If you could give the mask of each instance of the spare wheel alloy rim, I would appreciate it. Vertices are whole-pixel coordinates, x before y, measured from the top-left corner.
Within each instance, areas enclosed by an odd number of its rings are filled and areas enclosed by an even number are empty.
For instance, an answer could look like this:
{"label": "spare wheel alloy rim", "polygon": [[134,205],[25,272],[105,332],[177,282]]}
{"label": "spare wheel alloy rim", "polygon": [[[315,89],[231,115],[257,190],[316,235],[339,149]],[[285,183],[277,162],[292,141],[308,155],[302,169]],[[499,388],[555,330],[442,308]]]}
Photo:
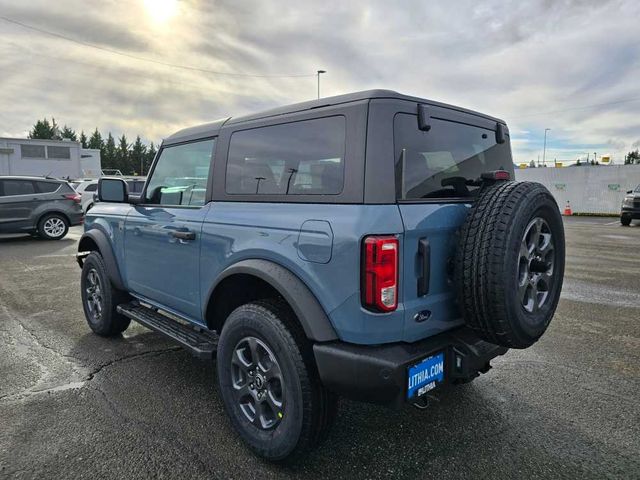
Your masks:
{"label": "spare wheel alloy rim", "polygon": [[554,279],[554,268],[555,258],[554,239],[548,223],[542,217],[535,217],[530,221],[525,230],[520,246],[518,268],[518,298],[524,310],[530,313],[535,313],[549,301],[549,295]]}

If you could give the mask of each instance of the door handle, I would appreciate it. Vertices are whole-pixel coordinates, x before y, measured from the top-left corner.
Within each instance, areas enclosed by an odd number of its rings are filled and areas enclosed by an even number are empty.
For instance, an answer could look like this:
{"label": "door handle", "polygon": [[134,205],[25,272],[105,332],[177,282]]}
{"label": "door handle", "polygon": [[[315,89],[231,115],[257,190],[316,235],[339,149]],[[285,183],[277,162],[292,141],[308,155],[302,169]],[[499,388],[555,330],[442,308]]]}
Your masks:
{"label": "door handle", "polygon": [[193,231],[171,231],[170,234],[173,237],[182,240],[195,240],[196,236],[195,232]]}
{"label": "door handle", "polygon": [[420,276],[417,283],[417,294],[419,297],[427,294],[429,290],[430,268],[430,245],[427,238],[420,238],[418,242],[418,257],[420,272]]}

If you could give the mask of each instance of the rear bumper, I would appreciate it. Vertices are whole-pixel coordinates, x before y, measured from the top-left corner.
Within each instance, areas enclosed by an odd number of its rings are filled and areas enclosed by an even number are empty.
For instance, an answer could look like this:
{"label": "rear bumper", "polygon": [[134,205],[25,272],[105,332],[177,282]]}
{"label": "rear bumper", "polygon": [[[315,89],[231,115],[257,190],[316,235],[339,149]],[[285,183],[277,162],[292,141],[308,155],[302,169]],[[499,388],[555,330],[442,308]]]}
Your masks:
{"label": "rear bumper", "polygon": [[81,212],[74,212],[68,214],[69,219],[70,223],[70,226],[74,226],[83,224],[84,220],[84,214]]}
{"label": "rear bumper", "polygon": [[506,353],[507,349],[481,340],[469,328],[463,327],[413,343],[398,343],[373,346],[350,344],[342,342],[320,343],[314,345],[314,353],[320,377],[324,385],[331,390],[351,399],[397,407],[405,403],[408,383],[407,369],[421,360],[439,352],[445,352],[445,383],[466,383],[490,368],[489,361],[497,356]]}

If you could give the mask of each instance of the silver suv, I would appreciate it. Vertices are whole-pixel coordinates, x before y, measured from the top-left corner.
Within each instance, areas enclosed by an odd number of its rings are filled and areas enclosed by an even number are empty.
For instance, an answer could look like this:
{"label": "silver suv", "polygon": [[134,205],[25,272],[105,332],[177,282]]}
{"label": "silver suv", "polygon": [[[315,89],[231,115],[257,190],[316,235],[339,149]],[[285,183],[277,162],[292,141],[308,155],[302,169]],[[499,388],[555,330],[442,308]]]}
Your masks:
{"label": "silver suv", "polygon": [[66,181],[50,178],[18,176],[0,176],[0,233],[25,233],[36,234],[44,239],[55,240],[62,239],[67,233],[70,226],[82,224],[83,220],[83,214],[80,204],[81,197]]}

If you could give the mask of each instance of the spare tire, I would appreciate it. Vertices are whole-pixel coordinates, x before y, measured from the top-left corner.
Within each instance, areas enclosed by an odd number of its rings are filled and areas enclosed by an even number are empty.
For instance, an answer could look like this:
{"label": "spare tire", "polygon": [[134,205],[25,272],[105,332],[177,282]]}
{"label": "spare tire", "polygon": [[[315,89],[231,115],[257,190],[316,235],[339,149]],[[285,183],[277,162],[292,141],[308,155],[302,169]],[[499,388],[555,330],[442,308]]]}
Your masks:
{"label": "spare tire", "polygon": [[563,282],[565,251],[563,223],[558,206],[550,192],[541,184],[530,182],[499,182],[482,187],[461,230],[455,261],[455,278],[459,305],[466,324],[482,338],[489,342],[511,348],[527,348],[537,341],[546,330],[555,312]]}

